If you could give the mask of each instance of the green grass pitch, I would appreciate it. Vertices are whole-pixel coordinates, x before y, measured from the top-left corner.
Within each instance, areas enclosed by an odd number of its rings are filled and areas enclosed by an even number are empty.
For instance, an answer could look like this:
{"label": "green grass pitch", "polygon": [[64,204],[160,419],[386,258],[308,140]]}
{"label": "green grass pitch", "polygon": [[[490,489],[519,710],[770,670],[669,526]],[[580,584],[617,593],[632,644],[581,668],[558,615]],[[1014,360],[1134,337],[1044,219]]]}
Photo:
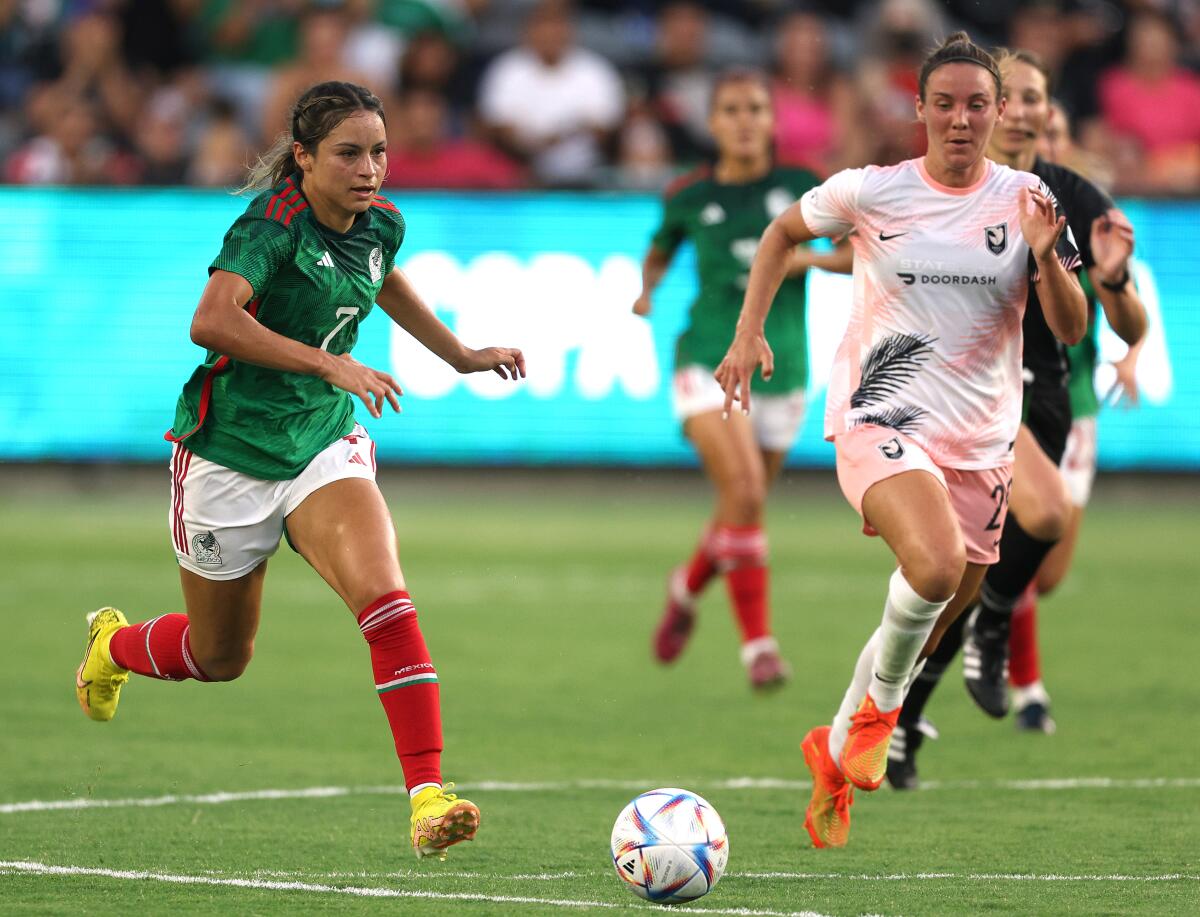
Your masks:
{"label": "green grass pitch", "polygon": [[[1071,580],[1043,607],[1043,659],[1060,729],[1056,737],[1026,736],[975,711],[955,669],[928,710],[943,732],[921,758],[928,791],[858,795],[850,845],[842,851],[811,850],[802,826],[806,776],[797,745],[805,730],[834,713],[859,647],[878,617],[890,561],[883,544],[862,537],[830,474],[785,480],[771,498],[774,617],[795,680],[774,697],[751,697],[740,668],[723,587],[710,590],[692,648],[671,670],[651,663],[648,639],[660,607],[666,573],[691,547],[708,508],[707,492],[695,476],[389,472],[383,484],[397,522],[402,559],[442,681],[447,777],[466,787],[484,814],[479,839],[453,849],[447,862],[415,862],[408,847],[407,806],[383,713],[374,694],[365,644],[338,599],[284,546],[271,562],[256,658],[241,681],[219,685],[131,682],[112,724],[90,723],[79,712],[70,685],[84,643],[83,613],[101,604],[116,603],[134,620],[181,608],[166,522],[166,472],[144,479],[22,485],[14,473],[0,479],[3,649],[0,713],[0,914],[130,913],[559,915],[644,907],[612,874],[607,839],[617,812],[638,790],[673,784],[703,793],[725,818],[732,844],[728,872],[710,896],[677,910],[729,914],[1200,914],[1200,774],[1195,673],[1200,654],[1196,591],[1195,481],[1132,487],[1101,480]],[[284,797],[66,809],[13,806],[28,802],[124,800],[281,790]],[[295,790],[341,787],[330,795],[296,799]],[[68,875],[18,863],[83,869]]]}

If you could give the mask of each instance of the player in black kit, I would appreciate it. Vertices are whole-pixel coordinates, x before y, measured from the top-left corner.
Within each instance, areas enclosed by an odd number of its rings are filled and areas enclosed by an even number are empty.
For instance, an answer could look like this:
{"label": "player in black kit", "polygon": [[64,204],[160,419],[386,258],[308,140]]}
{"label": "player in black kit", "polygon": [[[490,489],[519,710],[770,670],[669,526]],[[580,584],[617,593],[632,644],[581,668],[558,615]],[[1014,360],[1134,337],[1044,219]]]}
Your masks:
{"label": "player in black kit", "polygon": [[[1022,424],[1015,447],[1015,462],[1008,517],[999,532],[1000,560],[988,569],[976,604],[946,633],[909,692],[890,746],[887,778],[895,788],[916,787],[916,752],[925,737],[936,734],[922,715],[931,694],[959,648],[963,647],[965,684],[976,703],[992,717],[1005,717],[1009,706],[1007,663],[1012,611],[1048,552],[1064,533],[1070,516],[1070,500],[1059,468],[1072,420],[1067,388],[1069,365],[1065,349],[1048,327],[1032,284],[1023,322],[1025,387]],[[1131,281],[1127,263],[1133,248],[1133,229],[1106,193],[1070,169],[1041,159],[1035,149],[1050,112],[1050,73],[1033,53],[1017,50],[998,54],[1007,104],[1003,122],[992,135],[988,155],[994,161],[1038,175],[1058,200],[1082,259],[1090,308],[1098,297],[1111,328],[1130,345],[1140,339],[1146,328],[1145,310]]]}

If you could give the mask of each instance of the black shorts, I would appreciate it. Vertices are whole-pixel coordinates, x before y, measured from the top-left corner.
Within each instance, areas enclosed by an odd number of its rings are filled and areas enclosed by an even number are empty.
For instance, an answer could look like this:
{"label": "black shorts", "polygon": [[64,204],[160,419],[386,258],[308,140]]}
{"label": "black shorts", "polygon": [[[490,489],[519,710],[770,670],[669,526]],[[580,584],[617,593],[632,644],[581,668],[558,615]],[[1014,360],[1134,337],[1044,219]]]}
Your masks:
{"label": "black shorts", "polygon": [[1068,389],[1064,386],[1035,384],[1024,387],[1022,421],[1030,430],[1038,444],[1056,466],[1061,464],[1072,422],[1072,415]]}

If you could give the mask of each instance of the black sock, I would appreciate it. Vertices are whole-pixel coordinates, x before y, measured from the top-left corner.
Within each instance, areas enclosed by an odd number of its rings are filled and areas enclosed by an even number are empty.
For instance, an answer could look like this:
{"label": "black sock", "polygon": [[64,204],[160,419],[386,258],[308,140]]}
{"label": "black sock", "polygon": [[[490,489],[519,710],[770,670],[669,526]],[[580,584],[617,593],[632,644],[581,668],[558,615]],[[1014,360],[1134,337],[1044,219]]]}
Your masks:
{"label": "black sock", "polygon": [[964,613],[950,626],[943,636],[936,650],[927,659],[924,668],[914,681],[907,695],[898,721],[907,728],[911,728],[919,721],[930,698],[946,670],[957,654],[962,644]]}
{"label": "black sock", "polygon": [[978,621],[980,627],[986,628],[1007,622],[1025,590],[1036,574],[1043,560],[1057,542],[1035,539],[1024,530],[1013,515],[1009,515],[1004,524],[1000,545],[1000,560],[988,568],[981,590],[980,597],[982,607]]}

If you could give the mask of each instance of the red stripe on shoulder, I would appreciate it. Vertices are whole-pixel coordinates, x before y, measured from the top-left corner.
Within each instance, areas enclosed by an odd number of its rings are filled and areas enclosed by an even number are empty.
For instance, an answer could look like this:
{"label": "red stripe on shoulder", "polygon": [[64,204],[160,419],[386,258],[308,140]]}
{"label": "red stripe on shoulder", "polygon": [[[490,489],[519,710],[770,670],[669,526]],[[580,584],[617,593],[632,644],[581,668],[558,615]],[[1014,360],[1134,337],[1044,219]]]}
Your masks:
{"label": "red stripe on shoulder", "polygon": [[293,189],[290,193],[280,199],[275,209],[273,219],[280,222],[284,222],[285,218],[290,215],[290,211],[300,204],[307,205],[299,189]]}
{"label": "red stripe on shoulder", "polygon": [[308,204],[306,200],[302,200],[289,210],[281,221],[285,227],[290,225],[290,223],[295,216],[308,208]]}
{"label": "red stripe on shoulder", "polygon": [[399,212],[399,208],[389,200],[377,195],[372,201],[371,206],[379,207],[382,209],[395,212]]}
{"label": "red stripe on shoulder", "polygon": [[711,166],[703,165],[692,170],[678,177],[667,186],[664,193],[664,198],[671,198],[688,187],[711,176]]}
{"label": "red stripe on shoulder", "polygon": [[283,187],[270,198],[268,204],[265,214],[265,219],[271,219],[276,206],[287,196],[293,191],[294,187],[291,176],[286,181]]}

